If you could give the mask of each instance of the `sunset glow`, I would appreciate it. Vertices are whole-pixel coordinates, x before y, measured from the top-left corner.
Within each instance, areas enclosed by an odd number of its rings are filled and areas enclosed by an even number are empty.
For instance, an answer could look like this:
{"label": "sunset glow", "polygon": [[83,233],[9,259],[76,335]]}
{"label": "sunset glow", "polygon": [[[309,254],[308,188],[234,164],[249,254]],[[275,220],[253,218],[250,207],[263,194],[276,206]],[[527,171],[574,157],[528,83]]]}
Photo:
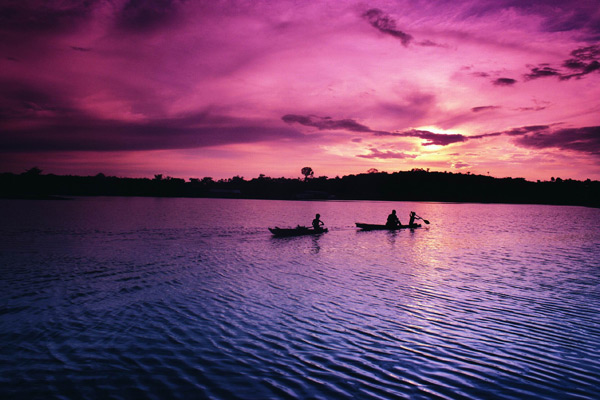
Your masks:
{"label": "sunset glow", "polygon": [[20,172],[37,165],[46,173],[86,175],[100,174],[149,178],[158,173],[184,178],[210,176],[214,178],[272,176],[298,177],[303,166],[310,166],[318,177],[363,173],[372,168],[389,172],[414,168],[547,180],[553,177],[600,180],[600,9],[596,0],[571,2],[502,0],[414,1],[319,1],[315,2],[132,0],[78,2],[14,0],[0,4],[0,172]]}

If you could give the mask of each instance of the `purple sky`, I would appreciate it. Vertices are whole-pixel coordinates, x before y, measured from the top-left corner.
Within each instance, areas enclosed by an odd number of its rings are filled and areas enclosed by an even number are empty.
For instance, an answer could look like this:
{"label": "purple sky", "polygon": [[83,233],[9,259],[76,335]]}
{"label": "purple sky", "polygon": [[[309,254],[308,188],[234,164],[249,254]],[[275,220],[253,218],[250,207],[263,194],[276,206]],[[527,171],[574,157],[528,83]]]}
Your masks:
{"label": "purple sky", "polygon": [[48,173],[88,175],[99,173],[122,176],[150,176],[160,173],[178,177],[284,176],[298,177],[303,166],[311,166],[318,177],[364,172],[371,168],[392,172],[414,168],[549,180],[553,177],[600,180],[600,1],[509,0],[437,1],[171,1],[167,0],[105,1],[4,1],[0,3],[0,171],[21,172],[36,165]]}

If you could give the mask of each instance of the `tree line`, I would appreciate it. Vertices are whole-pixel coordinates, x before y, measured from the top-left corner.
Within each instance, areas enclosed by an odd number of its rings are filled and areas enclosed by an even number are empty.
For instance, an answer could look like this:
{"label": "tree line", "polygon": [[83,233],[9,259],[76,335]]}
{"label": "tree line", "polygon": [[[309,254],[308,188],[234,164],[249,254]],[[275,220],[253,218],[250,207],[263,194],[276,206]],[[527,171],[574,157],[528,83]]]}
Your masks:
{"label": "tree line", "polygon": [[182,179],[157,174],[152,178],[124,178],[99,174],[92,176],[83,176],[44,174],[35,166],[22,174],[0,173],[0,197],[9,198],[47,199],[74,196],[145,196],[168,197],[218,197],[260,199],[302,200],[319,199],[421,201],[576,205],[600,207],[600,181],[553,178],[548,181],[529,182],[523,178],[498,178],[482,175],[442,172],[431,172],[421,169],[389,173],[372,170],[366,173],[330,178],[325,176],[315,177],[311,167],[302,168],[303,178],[271,178],[262,174],[256,178],[248,179],[238,176],[227,179],[215,180],[209,177]]}

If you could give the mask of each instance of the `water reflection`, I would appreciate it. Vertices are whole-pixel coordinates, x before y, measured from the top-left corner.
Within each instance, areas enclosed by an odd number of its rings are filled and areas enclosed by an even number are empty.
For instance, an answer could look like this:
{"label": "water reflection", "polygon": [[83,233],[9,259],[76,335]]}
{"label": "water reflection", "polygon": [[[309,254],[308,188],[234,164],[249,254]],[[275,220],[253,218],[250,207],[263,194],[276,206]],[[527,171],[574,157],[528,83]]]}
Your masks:
{"label": "water reflection", "polygon": [[312,243],[313,247],[312,248],[312,252],[313,254],[317,254],[320,252],[321,248],[319,244],[320,239],[320,235],[315,235],[317,236],[312,236]]}
{"label": "water reflection", "polygon": [[[594,398],[600,387],[598,294],[599,210],[568,207],[368,202],[275,202],[193,199],[125,199],[90,199],[61,204],[13,202],[0,209],[0,256],[1,352],[8,362],[0,365],[0,394],[23,398],[49,397],[148,397],[155,393],[207,398],[530,398]],[[356,220],[374,220],[395,208],[402,215],[414,209],[432,224],[415,230],[361,232],[352,226]],[[326,218],[329,234],[274,239],[265,228],[314,217],[317,211]],[[533,216],[525,220],[514,220],[514,215]],[[239,215],[246,216],[242,227],[236,220]],[[128,371],[119,376],[105,371]]]}

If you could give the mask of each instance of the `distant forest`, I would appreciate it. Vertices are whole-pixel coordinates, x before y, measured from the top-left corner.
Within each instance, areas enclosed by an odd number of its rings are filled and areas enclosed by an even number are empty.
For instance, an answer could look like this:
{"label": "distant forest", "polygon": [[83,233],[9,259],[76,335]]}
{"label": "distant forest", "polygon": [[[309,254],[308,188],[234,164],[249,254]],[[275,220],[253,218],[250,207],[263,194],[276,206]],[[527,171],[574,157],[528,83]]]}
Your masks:
{"label": "distant forest", "polygon": [[45,174],[35,166],[22,174],[0,173],[0,197],[26,199],[59,199],[71,196],[143,196],[166,197],[199,197],[263,199],[306,200],[316,199],[420,201],[573,205],[600,207],[600,181],[584,181],[556,178],[546,181],[531,182],[521,178],[495,178],[490,176],[445,172],[431,172],[421,169],[389,173],[372,170],[366,173],[333,178],[315,177],[311,168],[307,167],[302,169],[303,178],[273,178],[262,175],[248,180],[238,176],[228,179],[214,180],[210,177],[183,179],[157,174],[153,179],[143,178],[123,178],[98,174],[94,176],[80,176]]}

